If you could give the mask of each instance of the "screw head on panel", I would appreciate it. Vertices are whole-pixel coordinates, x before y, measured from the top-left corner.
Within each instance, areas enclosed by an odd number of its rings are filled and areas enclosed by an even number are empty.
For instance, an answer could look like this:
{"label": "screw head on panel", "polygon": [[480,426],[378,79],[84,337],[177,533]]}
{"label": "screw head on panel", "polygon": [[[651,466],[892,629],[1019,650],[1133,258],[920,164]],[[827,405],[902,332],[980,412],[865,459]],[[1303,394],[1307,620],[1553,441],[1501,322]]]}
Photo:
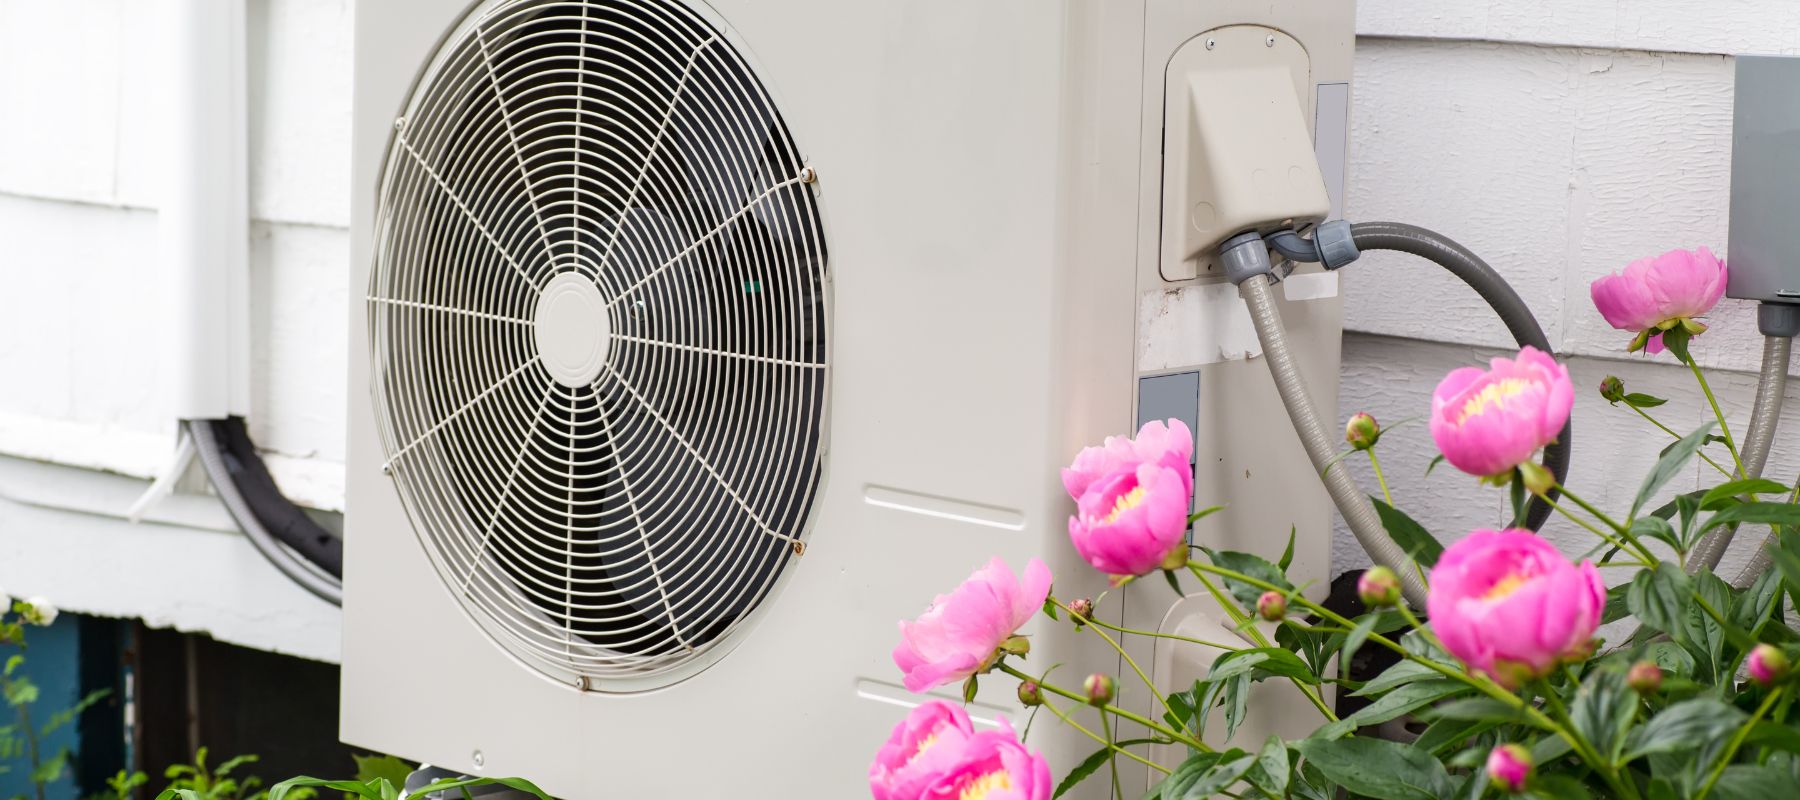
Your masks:
{"label": "screw head on panel", "polygon": [[816,182],[817,178],[817,174],[813,167],[805,166],[798,172],[798,177],[801,183],[806,184],[810,184]]}
{"label": "screw head on panel", "polygon": [[406,119],[403,117],[397,117],[394,123],[395,130],[403,130],[406,125]]}
{"label": "screw head on panel", "polygon": [[1275,37],[1271,34],[1265,38],[1265,45],[1268,47],[1273,47],[1276,41]]}
{"label": "screw head on panel", "polygon": [[382,475],[390,475],[391,477],[392,471],[391,464],[382,464],[380,467],[380,471]]}
{"label": "screw head on panel", "polygon": [[1215,39],[1210,38],[1205,41],[1205,48],[1210,51],[1214,49],[1217,43]]}
{"label": "screw head on panel", "polygon": [[471,759],[475,768],[480,769],[484,764],[484,756],[481,750],[478,749],[473,751]]}

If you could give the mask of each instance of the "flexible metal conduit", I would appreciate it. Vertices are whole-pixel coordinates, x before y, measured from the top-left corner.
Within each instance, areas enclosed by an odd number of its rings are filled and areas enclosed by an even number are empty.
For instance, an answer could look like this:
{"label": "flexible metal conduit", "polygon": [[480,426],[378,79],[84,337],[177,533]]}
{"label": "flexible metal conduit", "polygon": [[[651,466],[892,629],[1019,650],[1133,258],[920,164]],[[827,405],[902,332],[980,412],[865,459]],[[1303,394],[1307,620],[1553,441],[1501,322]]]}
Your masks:
{"label": "flexible metal conduit", "polygon": [[[1749,426],[1739,455],[1746,478],[1760,478],[1771,449],[1783,402],[1790,358],[1791,339],[1783,336],[1765,336],[1759,381]],[[1736,532],[1737,525],[1728,525],[1709,534],[1698,543],[1689,558],[1688,571],[1694,573],[1715,569],[1725,554]],[[1760,548],[1739,578],[1750,576],[1740,587],[1749,585],[1768,563],[1765,548]]]}
{"label": "flexible metal conduit", "polygon": [[1388,566],[1401,577],[1404,593],[1409,603],[1418,608],[1425,608],[1425,588],[1413,569],[1407,568],[1410,558],[1388,535],[1371,503],[1354,481],[1347,469],[1328,469],[1335,456],[1335,438],[1326,432],[1285,338],[1285,329],[1270,288],[1271,277],[1265,274],[1247,277],[1238,284],[1240,296],[1245,301],[1280,397],[1311,462],[1320,472],[1327,491],[1359,542],[1376,563]]}
{"label": "flexible metal conduit", "polygon": [[282,495],[250,441],[242,418],[234,417],[222,420],[190,420],[183,423],[194,442],[199,461],[226,508],[258,552],[285,575],[320,598],[337,605],[342,605],[342,541],[310,520],[305,513]]}
{"label": "flexible metal conduit", "polygon": [[[1436,263],[1471,287],[1496,313],[1520,346],[1529,345],[1547,353],[1552,352],[1549,341],[1527,306],[1500,275],[1475,254],[1449,238],[1418,226],[1389,222],[1364,222],[1350,225],[1353,241],[1359,251],[1386,250],[1412,254]],[[1564,426],[1556,441],[1545,448],[1544,465],[1560,483],[1566,480],[1570,459],[1572,418]],[[1534,496],[1528,505],[1525,523],[1530,530],[1539,530],[1553,509]]]}

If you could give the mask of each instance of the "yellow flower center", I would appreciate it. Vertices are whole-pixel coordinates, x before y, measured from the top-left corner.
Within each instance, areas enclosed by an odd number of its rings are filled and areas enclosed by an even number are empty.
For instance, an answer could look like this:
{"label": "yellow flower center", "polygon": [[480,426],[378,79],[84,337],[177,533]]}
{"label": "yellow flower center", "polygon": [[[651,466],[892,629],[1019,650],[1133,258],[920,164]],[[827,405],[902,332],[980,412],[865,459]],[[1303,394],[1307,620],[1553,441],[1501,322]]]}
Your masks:
{"label": "yellow flower center", "polygon": [[910,760],[915,760],[921,756],[924,752],[937,743],[939,737],[934,733],[921,740],[918,744],[916,749]]}
{"label": "yellow flower center", "polygon": [[1013,789],[1010,776],[1006,771],[1001,770],[983,775],[963,789],[957,800],[981,800],[996,791]]}
{"label": "yellow flower center", "polygon": [[1532,382],[1518,378],[1506,378],[1489,384],[1465,402],[1457,419],[1459,424],[1471,417],[1479,415],[1532,387]]}
{"label": "yellow flower center", "polygon": [[1509,595],[1528,582],[1528,578],[1515,573],[1509,573],[1490,588],[1484,596],[1485,600],[1492,601],[1501,599]]}
{"label": "yellow flower center", "polygon": [[1146,494],[1145,490],[1140,486],[1119,497],[1113,508],[1104,520],[1108,523],[1113,523],[1126,511],[1140,504],[1143,500]]}

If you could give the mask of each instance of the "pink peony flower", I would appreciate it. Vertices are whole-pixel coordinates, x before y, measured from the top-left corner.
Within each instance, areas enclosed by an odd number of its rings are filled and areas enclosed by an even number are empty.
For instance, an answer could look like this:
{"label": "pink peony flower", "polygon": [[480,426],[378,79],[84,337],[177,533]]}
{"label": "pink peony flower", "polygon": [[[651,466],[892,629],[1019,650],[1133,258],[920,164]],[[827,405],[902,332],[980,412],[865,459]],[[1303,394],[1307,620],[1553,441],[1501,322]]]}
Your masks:
{"label": "pink peony flower", "polygon": [[939,700],[932,700],[917,707],[894,728],[888,740],[879,751],[868,772],[873,800],[916,800],[922,796],[926,788],[956,765],[968,740],[975,735],[971,720],[961,707]]}
{"label": "pink peony flower", "polygon": [[1555,440],[1571,413],[1575,393],[1566,367],[1539,350],[1526,345],[1515,359],[1494,358],[1488,372],[1472,366],[1451,371],[1434,390],[1429,426],[1432,437],[1447,461],[1462,471],[1482,477],[1502,476],[1532,457],[1537,450]]}
{"label": "pink peony flower", "polygon": [[1427,603],[1430,626],[1453,657],[1511,689],[1527,680],[1545,676],[1559,661],[1582,658],[1590,652],[1590,641],[1601,620],[1605,604],[1605,587],[1591,561],[1573,566],[1554,546],[1528,530],[1512,529],[1502,531],[1476,530],[1447,549],[1431,572]]}
{"label": "pink peony flower", "polygon": [[1703,245],[1696,250],[1672,250],[1661,255],[1632,262],[1621,271],[1597,279],[1590,286],[1591,299],[1606,321],[1617,329],[1638,333],[1630,349],[1634,351],[1643,347],[1653,354],[1662,352],[1661,332],[1685,322],[1690,333],[1698,334],[1706,328],[1693,320],[1713,308],[1726,290],[1727,268]]}
{"label": "pink peony flower", "polygon": [[903,683],[909,691],[920,692],[971,676],[992,662],[998,647],[1039,611],[1049,593],[1052,578],[1049,570],[1038,558],[1028,562],[1022,583],[1001,559],[995,558],[949,594],[938,596],[921,616],[912,622],[900,621],[901,640],[891,655],[904,676]]}
{"label": "pink peony flower", "polygon": [[960,749],[960,756],[953,768],[939,775],[921,797],[946,800],[1050,800],[1054,787],[1047,762],[1041,755],[1028,749],[1019,742],[1010,727],[1003,725],[1003,729],[977,733]]}
{"label": "pink peony flower", "polygon": [[1499,745],[1493,748],[1487,761],[1486,770],[1492,783],[1504,791],[1510,793],[1516,793],[1523,790],[1533,768],[1532,758],[1529,750],[1523,746],[1515,743]]}
{"label": "pink peony flower", "polygon": [[1145,463],[1157,464],[1174,470],[1184,477],[1184,491],[1192,492],[1193,472],[1191,465],[1193,450],[1193,435],[1189,428],[1177,418],[1164,421],[1151,421],[1144,424],[1135,438],[1107,437],[1102,445],[1084,448],[1061,474],[1065,488],[1072,499],[1079,501],[1094,484],[1124,471],[1133,470]]}
{"label": "pink peony flower", "polygon": [[1134,469],[1124,469],[1090,486],[1077,504],[1077,513],[1068,520],[1070,539],[1080,556],[1100,571],[1113,575],[1139,576],[1160,568],[1175,552],[1185,556],[1188,509],[1192,506],[1191,494],[1177,470],[1151,463],[1142,463]]}

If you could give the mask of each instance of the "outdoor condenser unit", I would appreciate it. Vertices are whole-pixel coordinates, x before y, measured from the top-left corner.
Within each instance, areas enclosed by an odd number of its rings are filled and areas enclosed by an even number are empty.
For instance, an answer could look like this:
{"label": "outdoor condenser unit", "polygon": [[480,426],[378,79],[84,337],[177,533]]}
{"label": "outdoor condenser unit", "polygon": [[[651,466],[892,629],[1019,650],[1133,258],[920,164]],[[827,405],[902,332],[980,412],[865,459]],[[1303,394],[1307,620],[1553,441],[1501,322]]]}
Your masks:
{"label": "outdoor condenser unit", "polygon": [[[1106,589],[1069,546],[1058,469],[1082,446],[1154,418],[1181,417],[1196,431],[1198,502],[1232,504],[1196,527],[1199,542],[1275,556],[1297,531],[1295,573],[1321,593],[1329,574],[1330,506],[1277,398],[1242,303],[1214,263],[1217,243],[1247,227],[1316,224],[1342,203],[1354,8],[1340,0],[892,0],[390,0],[357,5],[347,545],[342,734],[347,742],[475,775],[520,775],[568,798],[692,796],[859,797],[874,750],[912,702],[889,658],[897,627],[990,558],[1047,560],[1065,599]],[[1335,277],[1310,266],[1277,287],[1290,338],[1322,408],[1334,408],[1340,319]],[[1211,600],[1179,599],[1158,579],[1110,595],[1101,610],[1135,626],[1229,637]],[[1071,676],[1121,669],[1069,627],[1037,621],[1029,665]],[[1198,678],[1213,654],[1145,646],[1140,660],[1169,688]],[[1305,722],[1274,687],[1260,694],[1240,740]],[[1093,748],[1047,718],[1029,733],[1061,771]],[[972,709],[978,720],[1022,719],[1009,681],[990,677]]]}

